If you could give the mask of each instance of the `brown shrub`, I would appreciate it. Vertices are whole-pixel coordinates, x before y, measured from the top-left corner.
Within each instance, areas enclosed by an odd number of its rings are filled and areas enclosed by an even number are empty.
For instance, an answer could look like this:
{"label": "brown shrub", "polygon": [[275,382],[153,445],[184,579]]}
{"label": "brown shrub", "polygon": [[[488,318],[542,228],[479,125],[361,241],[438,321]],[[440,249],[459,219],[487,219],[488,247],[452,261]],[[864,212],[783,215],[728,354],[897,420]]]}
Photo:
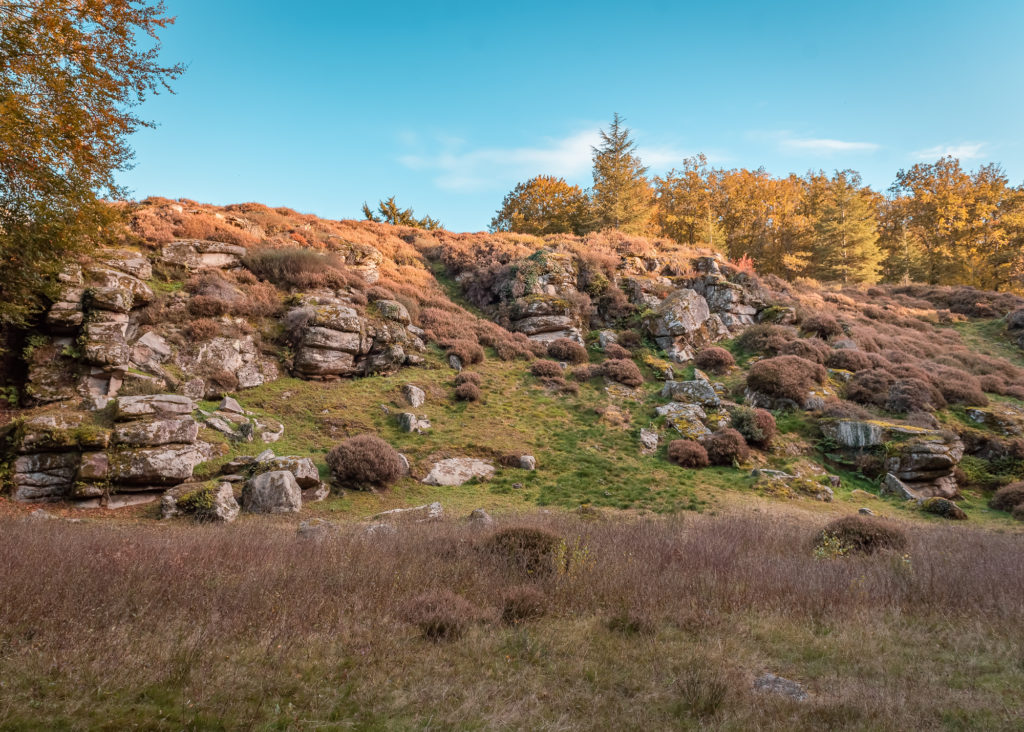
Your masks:
{"label": "brown shrub", "polygon": [[480,386],[482,382],[482,378],[480,374],[476,372],[465,370],[456,375],[454,382],[457,387],[467,383],[473,384],[477,386]]}
{"label": "brown shrub", "polygon": [[883,407],[888,399],[889,392],[896,379],[888,370],[877,368],[859,372],[848,382],[846,389],[846,398],[857,403]]}
{"label": "brown shrub", "polygon": [[643,340],[641,334],[636,331],[630,330],[620,332],[617,336],[619,345],[620,345],[628,349],[640,348],[643,344]]}
{"label": "brown shrub", "polygon": [[632,352],[617,343],[610,343],[603,349],[606,357],[612,359],[632,359]]}
{"label": "brown shrub", "polygon": [[790,355],[797,356],[816,363],[824,364],[828,356],[833,350],[827,343],[818,338],[813,338],[805,339],[801,338],[782,345],[777,351],[778,355]]}
{"label": "brown shrub", "polygon": [[633,361],[624,359],[609,359],[601,364],[603,375],[619,383],[632,387],[637,387],[643,384],[643,377],[638,367]]}
{"label": "brown shrub", "polygon": [[395,300],[395,294],[387,288],[377,285],[369,287],[366,292],[366,297],[369,302],[374,302],[380,300]]}
{"label": "brown shrub", "polygon": [[928,412],[945,407],[946,403],[941,393],[929,383],[919,379],[909,378],[896,380],[890,387],[885,405],[886,410],[897,413]]}
{"label": "brown shrub", "polygon": [[932,369],[931,373],[932,381],[941,393],[944,399],[951,404],[961,404],[971,406],[984,406],[988,405],[988,399],[983,392],[978,378],[960,369],[942,366],[937,366]]}
{"label": "brown shrub", "polygon": [[548,599],[543,592],[529,585],[521,585],[510,588],[506,591],[502,599],[501,621],[507,624],[514,625],[543,617],[547,613]]}
{"label": "brown shrub", "polygon": [[340,484],[359,489],[370,487],[385,487],[395,482],[405,473],[406,465],[399,454],[390,444],[373,434],[361,434],[347,439],[330,450],[326,456],[326,461],[336,481]]}
{"label": "brown shrub", "polygon": [[791,327],[768,324],[759,324],[748,328],[737,338],[737,343],[742,350],[749,353],[753,353],[773,355],[778,353],[786,344],[797,339],[795,330]]}
{"label": "brown shrub", "polygon": [[835,537],[845,549],[853,553],[872,554],[884,550],[903,551],[909,542],[906,535],[900,528],[879,519],[858,515],[840,518],[829,523],[818,534],[815,541],[816,545],[821,545],[826,536]]}
{"label": "brown shrub", "polygon": [[777,426],[774,416],[768,411],[764,409],[741,406],[736,406],[730,412],[731,426],[741,434],[749,444],[767,449],[777,433]]}
{"label": "brown shrub", "polygon": [[577,364],[588,362],[588,354],[585,347],[569,338],[559,338],[549,343],[547,347],[547,354],[556,360]]}
{"label": "brown shrub", "polygon": [[820,338],[825,339],[842,334],[843,331],[841,326],[834,316],[826,313],[817,313],[801,319],[800,326],[801,330],[814,335]]}
{"label": "brown shrub", "polygon": [[802,404],[813,387],[824,383],[827,373],[823,366],[797,356],[783,355],[756,362],[749,371],[746,379],[748,387],[757,392],[776,398],[790,399],[798,404]]}
{"label": "brown shrub", "polygon": [[1004,394],[1007,389],[1007,384],[1004,378],[1000,376],[992,374],[987,374],[979,377],[979,384],[981,389],[985,392],[997,394]]}
{"label": "brown shrub", "polygon": [[731,465],[736,461],[742,462],[750,456],[750,450],[742,434],[733,428],[725,428],[706,436],[701,439],[701,443],[707,452],[709,463],[716,465]]}
{"label": "brown shrub", "polygon": [[482,347],[475,340],[463,339],[459,339],[446,344],[446,355],[455,355],[463,365],[467,365],[479,363],[484,360],[484,352]]}
{"label": "brown shrub", "polygon": [[699,468],[706,467],[709,463],[708,453],[704,446],[693,440],[678,439],[670,442],[667,449],[668,459],[679,466],[689,468]]}
{"label": "brown shrub", "polygon": [[834,400],[826,403],[821,412],[822,417],[837,419],[867,419],[873,416],[869,411],[858,405],[848,401],[838,400]]}
{"label": "brown shrub", "polygon": [[1018,506],[1024,505],[1024,482],[1016,482],[1004,486],[997,490],[990,500],[988,506],[994,509],[1002,511],[1011,512]]}
{"label": "brown shrub", "polygon": [[457,386],[455,390],[455,396],[458,401],[476,402],[482,400],[482,392],[478,384],[467,382]]}
{"label": "brown shrub", "polygon": [[531,363],[530,370],[533,375],[539,378],[554,378],[561,377],[563,373],[561,366],[557,362],[549,360],[539,359]]}
{"label": "brown shrub", "polygon": [[297,247],[283,247],[285,248],[260,249],[249,251],[242,261],[243,265],[259,278],[283,287],[309,288],[314,287],[337,287],[354,286],[364,288],[365,284],[359,277],[348,273],[343,260],[337,254],[323,254],[307,248]]}
{"label": "brown shrub", "polygon": [[726,373],[736,364],[733,356],[727,349],[716,346],[711,346],[701,350],[696,354],[695,361],[696,366],[701,369],[718,375]]}
{"label": "brown shrub", "polygon": [[610,615],[605,622],[606,627],[611,631],[627,635],[653,635],[657,629],[657,623],[650,613],[638,608],[625,608]]}
{"label": "brown shrub", "polygon": [[225,301],[216,297],[207,295],[195,295],[189,299],[187,305],[189,313],[194,317],[201,318],[208,318],[221,316],[228,312],[229,304]]}
{"label": "brown shrub", "polygon": [[485,554],[509,568],[533,576],[544,576],[555,571],[559,549],[565,544],[561,536],[545,529],[523,526],[503,529],[496,532],[485,541],[482,548]]}
{"label": "brown shrub", "polygon": [[601,364],[587,364],[571,369],[570,374],[571,378],[578,382],[585,382],[602,375],[603,370]]}
{"label": "brown shrub", "polygon": [[464,598],[447,590],[436,590],[420,595],[411,601],[406,610],[406,619],[417,626],[425,638],[435,641],[454,640],[463,636],[465,632],[479,617],[479,613],[473,605]]}
{"label": "brown shrub", "polygon": [[195,342],[209,340],[217,335],[220,331],[220,326],[218,322],[209,318],[200,318],[189,323],[185,327],[185,331],[191,341]]}
{"label": "brown shrub", "polygon": [[879,356],[854,349],[833,349],[828,355],[824,363],[828,368],[839,369],[856,372],[884,366]]}

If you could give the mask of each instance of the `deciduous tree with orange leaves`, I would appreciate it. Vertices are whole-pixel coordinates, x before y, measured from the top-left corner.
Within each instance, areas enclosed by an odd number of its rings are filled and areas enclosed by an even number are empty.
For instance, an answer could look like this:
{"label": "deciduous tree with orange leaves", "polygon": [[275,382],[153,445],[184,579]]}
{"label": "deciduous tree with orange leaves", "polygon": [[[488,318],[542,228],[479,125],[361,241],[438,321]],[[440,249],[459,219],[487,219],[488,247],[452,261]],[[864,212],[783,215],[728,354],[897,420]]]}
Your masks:
{"label": "deciduous tree with orange leaves", "polygon": [[138,128],[153,126],[134,113],[148,95],[170,90],[169,84],[183,72],[183,66],[161,64],[158,33],[173,22],[162,3],[139,0],[0,0],[0,328],[25,324],[51,291],[56,273],[65,265],[70,255],[99,241],[109,229],[115,211],[101,200],[124,195],[114,176],[131,165],[132,153],[126,138]]}

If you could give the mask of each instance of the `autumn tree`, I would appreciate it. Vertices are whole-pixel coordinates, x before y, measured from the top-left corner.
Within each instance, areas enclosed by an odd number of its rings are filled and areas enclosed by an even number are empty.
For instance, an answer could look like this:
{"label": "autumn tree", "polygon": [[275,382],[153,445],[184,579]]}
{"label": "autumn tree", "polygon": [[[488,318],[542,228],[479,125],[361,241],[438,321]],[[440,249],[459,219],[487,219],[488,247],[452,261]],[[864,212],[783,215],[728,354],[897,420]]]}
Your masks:
{"label": "autumn tree", "polygon": [[578,186],[568,184],[564,179],[546,175],[540,175],[519,184],[504,198],[502,205],[490,223],[491,231],[504,231],[540,235],[561,233],[583,234],[588,221],[590,202],[586,193]]}
{"label": "autumn tree", "polygon": [[642,234],[647,232],[654,208],[654,194],[646,177],[647,169],[636,154],[636,146],[631,137],[631,131],[623,125],[624,120],[616,113],[608,130],[600,130],[601,145],[593,148],[593,229],[615,228],[628,233]]}
{"label": "autumn tree", "polygon": [[654,184],[656,199],[655,220],[659,233],[680,243],[692,246],[703,245],[714,248],[725,244],[715,205],[715,190],[714,173],[708,167],[708,160],[702,153],[696,156],[684,159],[680,168],[671,170],[663,177],[655,177]]}
{"label": "autumn tree", "polygon": [[0,328],[24,324],[55,290],[55,276],[73,254],[94,245],[107,234],[115,212],[101,200],[125,195],[114,176],[132,163],[132,152],[126,140],[135,129],[153,126],[134,112],[148,95],[171,89],[168,84],[182,73],[183,66],[160,64],[158,32],[173,23],[162,3],[139,0],[109,0],[102,2],[75,0],[5,0],[0,3]]}
{"label": "autumn tree", "polygon": [[412,208],[401,208],[396,202],[395,195],[378,202],[376,214],[365,201],[362,207],[362,212],[366,220],[400,226],[404,226],[431,230],[443,228],[441,222],[428,216],[417,218]]}
{"label": "autumn tree", "polygon": [[[878,246],[877,195],[863,185],[859,174],[852,170],[838,171],[824,184],[821,197],[817,200],[808,192],[807,200],[816,204],[813,209],[814,251],[812,274],[819,279],[844,282],[877,282],[882,253]],[[813,182],[813,176],[808,176],[808,183]]]}

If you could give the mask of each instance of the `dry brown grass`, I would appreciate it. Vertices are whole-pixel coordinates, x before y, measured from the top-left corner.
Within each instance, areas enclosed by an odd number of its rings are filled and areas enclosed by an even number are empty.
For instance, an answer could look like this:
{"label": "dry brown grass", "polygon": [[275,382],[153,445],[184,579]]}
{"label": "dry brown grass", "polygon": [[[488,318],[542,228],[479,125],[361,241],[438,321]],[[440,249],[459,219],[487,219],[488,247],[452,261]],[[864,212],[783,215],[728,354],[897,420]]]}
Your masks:
{"label": "dry brown grass", "polygon": [[[599,729],[713,726],[737,729],[940,729],[957,719],[956,728],[1012,729],[1019,723],[1024,580],[1024,551],[1018,537],[943,526],[908,531],[907,560],[888,554],[815,561],[809,547],[815,526],[763,517],[589,522],[534,517],[526,524],[562,537],[573,561],[569,569],[530,575],[529,585],[545,596],[546,617],[510,628],[499,622],[506,599],[522,584],[522,569],[494,562],[487,537],[455,522],[404,525],[397,534],[368,536],[354,524],[314,542],[296,535],[294,523],[249,519],[229,528],[5,521],[0,532],[0,676],[3,680],[0,727],[158,728],[363,726],[413,727],[430,717],[440,727]],[[750,692],[751,679],[767,670],[802,681],[813,696],[802,705]],[[964,662],[985,670],[986,683],[961,683]],[[616,617],[639,624],[642,633],[609,631],[608,621]],[[442,627],[463,633],[440,645],[421,638]]]}

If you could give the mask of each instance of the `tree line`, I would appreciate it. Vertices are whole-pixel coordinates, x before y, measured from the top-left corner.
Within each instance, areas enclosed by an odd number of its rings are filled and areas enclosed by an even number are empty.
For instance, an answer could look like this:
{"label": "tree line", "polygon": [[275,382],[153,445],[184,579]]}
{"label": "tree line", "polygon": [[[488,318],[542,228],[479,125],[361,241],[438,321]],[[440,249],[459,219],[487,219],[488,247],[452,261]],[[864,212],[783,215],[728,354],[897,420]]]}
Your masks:
{"label": "tree line", "polygon": [[588,191],[554,176],[541,175],[518,184],[506,197],[491,223],[491,230],[543,235],[617,229],[630,234],[667,237],[686,245],[716,249],[735,259],[751,257],[761,273],[844,282],[924,282],[932,284],[966,284],[993,290],[1024,290],[1024,186],[1013,187],[998,164],[984,165],[972,172],[964,169],[954,156],[900,170],[884,195],[867,187],[855,170],[774,177],[764,170],[712,168],[703,154],[688,158],[662,176],[649,177],[623,120],[617,113],[593,151],[593,185]]}

